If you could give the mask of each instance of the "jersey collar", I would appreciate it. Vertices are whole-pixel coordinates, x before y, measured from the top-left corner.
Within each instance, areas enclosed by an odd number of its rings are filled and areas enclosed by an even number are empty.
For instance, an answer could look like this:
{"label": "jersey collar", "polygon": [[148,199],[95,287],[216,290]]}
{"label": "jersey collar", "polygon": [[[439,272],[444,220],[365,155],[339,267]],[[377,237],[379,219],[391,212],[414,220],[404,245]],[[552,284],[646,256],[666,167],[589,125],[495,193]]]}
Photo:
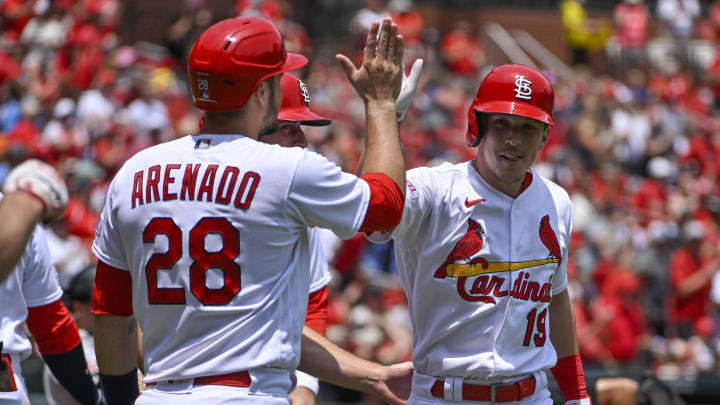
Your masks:
{"label": "jersey collar", "polygon": [[230,142],[247,137],[237,134],[199,134],[197,135],[191,135],[191,138],[194,144],[194,149],[208,149],[213,146],[219,145],[220,143]]}
{"label": "jersey collar", "polygon": [[485,181],[482,177],[472,165],[472,160],[467,162],[466,168],[471,185],[476,191],[481,190],[484,192],[488,192],[505,199],[514,200],[524,195],[526,190],[532,186],[537,175],[532,168],[529,168],[524,177],[521,190],[519,194],[513,197],[506,194],[498,190]]}

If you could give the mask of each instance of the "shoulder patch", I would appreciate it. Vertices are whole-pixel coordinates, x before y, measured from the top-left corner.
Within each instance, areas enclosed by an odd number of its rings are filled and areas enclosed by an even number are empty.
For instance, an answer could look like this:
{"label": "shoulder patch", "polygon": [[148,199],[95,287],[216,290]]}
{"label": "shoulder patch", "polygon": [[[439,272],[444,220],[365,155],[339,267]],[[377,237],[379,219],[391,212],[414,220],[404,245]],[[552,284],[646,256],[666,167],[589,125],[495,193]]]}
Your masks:
{"label": "shoulder patch", "polygon": [[419,193],[416,187],[409,181],[406,182],[407,186],[409,195],[411,199],[415,200],[419,198]]}

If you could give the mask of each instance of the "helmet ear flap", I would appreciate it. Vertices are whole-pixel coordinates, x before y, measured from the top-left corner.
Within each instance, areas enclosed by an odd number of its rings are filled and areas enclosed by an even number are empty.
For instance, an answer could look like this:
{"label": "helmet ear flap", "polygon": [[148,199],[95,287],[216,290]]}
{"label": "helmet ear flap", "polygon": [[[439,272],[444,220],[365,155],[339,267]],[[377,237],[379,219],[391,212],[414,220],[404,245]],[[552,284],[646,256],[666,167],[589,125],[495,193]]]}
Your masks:
{"label": "helmet ear flap", "polygon": [[477,147],[481,141],[484,134],[485,128],[485,114],[479,111],[472,111],[475,118],[477,136],[475,140],[471,146],[473,147]]}

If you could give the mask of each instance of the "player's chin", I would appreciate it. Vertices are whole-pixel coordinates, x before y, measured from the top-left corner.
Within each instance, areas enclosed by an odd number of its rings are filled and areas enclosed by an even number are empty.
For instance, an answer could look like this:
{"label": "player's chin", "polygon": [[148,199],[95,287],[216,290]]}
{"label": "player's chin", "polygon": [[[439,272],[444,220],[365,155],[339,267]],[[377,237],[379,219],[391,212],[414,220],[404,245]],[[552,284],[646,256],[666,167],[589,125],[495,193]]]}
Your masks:
{"label": "player's chin", "polygon": [[523,181],[527,169],[525,166],[518,165],[514,167],[509,167],[499,168],[498,173],[496,173],[497,177],[498,177],[505,182],[510,183],[514,183]]}
{"label": "player's chin", "polygon": [[259,132],[258,137],[263,137],[263,136],[275,133],[278,129],[278,124],[276,120],[266,126]]}

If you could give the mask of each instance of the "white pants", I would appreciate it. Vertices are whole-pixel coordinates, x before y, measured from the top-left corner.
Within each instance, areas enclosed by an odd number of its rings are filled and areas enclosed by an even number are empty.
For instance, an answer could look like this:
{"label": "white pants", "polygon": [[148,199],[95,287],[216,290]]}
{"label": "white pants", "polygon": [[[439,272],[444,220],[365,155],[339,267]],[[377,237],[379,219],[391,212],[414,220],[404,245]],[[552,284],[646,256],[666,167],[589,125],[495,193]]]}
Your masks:
{"label": "white pants", "polygon": [[21,374],[21,365],[19,356],[15,354],[10,354],[11,362],[17,391],[11,392],[0,392],[0,405],[31,405],[27,395],[27,389],[23,378]]}
{"label": "white pants", "polygon": [[176,380],[172,383],[160,382],[146,388],[137,399],[136,405],[216,405],[247,404],[270,405],[290,405],[288,394],[294,387],[290,372],[286,370],[265,368],[249,370],[252,382],[250,388],[215,385],[193,385],[193,379]]}
{"label": "white pants", "polygon": [[[410,405],[427,405],[431,404],[440,405],[453,405],[458,403],[475,404],[491,404],[491,402],[438,398],[434,397],[431,393],[431,388],[437,379],[436,377],[424,375],[415,371],[412,383],[412,392],[407,404]],[[534,373],[536,381],[535,393],[519,401],[498,403],[504,405],[553,405],[549,390],[547,388],[547,378],[544,369]],[[528,376],[516,377],[494,382],[496,384],[511,383],[527,377]],[[467,382],[480,385],[486,385],[488,384],[474,380]],[[461,384],[462,380],[457,382]]]}

